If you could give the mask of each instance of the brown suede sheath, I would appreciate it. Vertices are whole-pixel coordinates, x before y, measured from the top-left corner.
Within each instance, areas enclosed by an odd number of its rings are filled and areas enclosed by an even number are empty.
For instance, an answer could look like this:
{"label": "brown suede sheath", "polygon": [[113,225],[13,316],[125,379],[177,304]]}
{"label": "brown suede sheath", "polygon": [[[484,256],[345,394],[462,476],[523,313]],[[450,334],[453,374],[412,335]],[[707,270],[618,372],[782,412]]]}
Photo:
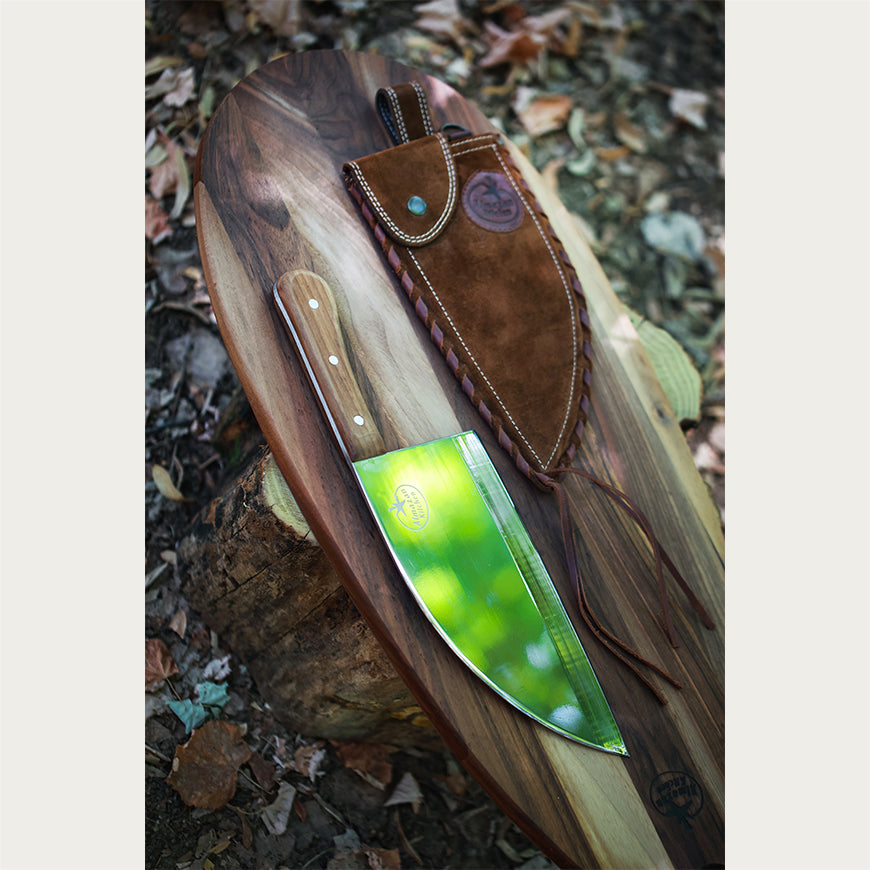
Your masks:
{"label": "brown suede sheath", "polygon": [[578,448],[587,417],[591,376],[590,330],[585,298],[578,278],[549,221],[496,134],[474,135],[446,124],[441,132],[434,132],[425,95],[419,85],[404,84],[379,91],[376,104],[395,143],[393,147],[346,164],[343,169],[347,186],[414,308],[472,403],[495,432],[502,447],[511,454],[518,468],[539,487],[548,487],[539,477],[545,470],[570,462]]}

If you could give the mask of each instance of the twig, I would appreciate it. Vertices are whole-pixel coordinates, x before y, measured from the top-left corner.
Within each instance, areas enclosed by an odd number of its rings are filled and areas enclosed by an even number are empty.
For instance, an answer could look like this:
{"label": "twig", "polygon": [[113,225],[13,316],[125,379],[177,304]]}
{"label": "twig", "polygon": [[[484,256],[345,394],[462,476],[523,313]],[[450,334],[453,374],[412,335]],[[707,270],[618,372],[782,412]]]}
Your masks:
{"label": "twig", "polygon": [[146,743],[145,746],[146,750],[157,758],[167,763],[172,764],[172,760],[163,754]]}

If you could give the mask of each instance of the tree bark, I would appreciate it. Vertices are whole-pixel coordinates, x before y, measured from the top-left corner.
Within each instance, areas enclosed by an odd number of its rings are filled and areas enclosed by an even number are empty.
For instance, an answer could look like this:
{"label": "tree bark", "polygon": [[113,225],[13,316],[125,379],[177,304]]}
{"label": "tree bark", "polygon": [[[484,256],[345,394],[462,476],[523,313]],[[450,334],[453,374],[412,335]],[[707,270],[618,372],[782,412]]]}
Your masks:
{"label": "tree bark", "polygon": [[201,510],[177,548],[186,596],[207,622],[242,660],[277,718],[301,734],[332,739],[381,742],[441,749],[444,743],[424,715],[348,596],[338,576],[314,538],[271,454],[265,450],[225,493]]}

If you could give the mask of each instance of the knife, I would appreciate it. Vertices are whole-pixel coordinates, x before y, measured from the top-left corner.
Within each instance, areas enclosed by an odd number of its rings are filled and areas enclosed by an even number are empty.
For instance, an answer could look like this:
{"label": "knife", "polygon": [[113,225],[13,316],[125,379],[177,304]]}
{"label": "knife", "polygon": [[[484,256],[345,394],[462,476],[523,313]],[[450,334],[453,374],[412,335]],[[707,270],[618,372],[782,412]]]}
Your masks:
{"label": "knife", "polygon": [[418,605],[448,646],[487,685],[519,711],[564,737],[616,754],[629,755],[609,705],[549,575],[483,445],[473,430],[388,452],[352,368],[335,299],[327,283],[313,272],[299,270],[282,274],[273,287],[274,301],[339,448],[352,470],[394,560]]}

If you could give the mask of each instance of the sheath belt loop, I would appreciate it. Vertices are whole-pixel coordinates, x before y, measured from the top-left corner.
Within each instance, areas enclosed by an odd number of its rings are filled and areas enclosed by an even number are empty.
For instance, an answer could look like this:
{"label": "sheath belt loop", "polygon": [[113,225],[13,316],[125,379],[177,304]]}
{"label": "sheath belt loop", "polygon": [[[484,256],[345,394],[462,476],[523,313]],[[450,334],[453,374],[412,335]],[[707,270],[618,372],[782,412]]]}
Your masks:
{"label": "sheath belt loop", "polygon": [[404,144],[412,140],[435,134],[425,91],[419,83],[411,82],[380,89],[376,95],[376,108],[395,145]]}
{"label": "sheath belt loop", "polygon": [[662,627],[672,646],[679,647],[672,622],[662,567],[666,566],[707,628],[713,630],[715,625],[703,606],[686,582],[654,534],[648,520],[638,507],[623,493],[610,485],[578,469],[558,466],[537,475],[539,481],[556,493],[559,505],[563,541],[569,574],[577,597],[580,613],[587,626],[599,642],[635,673],[662,704],[668,703],[665,696],[639,669],[638,664],[648,668],[679,689],[683,687],[674,677],[620,640],[602,626],[590,607],[579,570],[569,507],[564,485],[555,478],[562,474],[573,474],[588,480],[604,492],[637,523],[648,539],[653,550],[662,611]]}

